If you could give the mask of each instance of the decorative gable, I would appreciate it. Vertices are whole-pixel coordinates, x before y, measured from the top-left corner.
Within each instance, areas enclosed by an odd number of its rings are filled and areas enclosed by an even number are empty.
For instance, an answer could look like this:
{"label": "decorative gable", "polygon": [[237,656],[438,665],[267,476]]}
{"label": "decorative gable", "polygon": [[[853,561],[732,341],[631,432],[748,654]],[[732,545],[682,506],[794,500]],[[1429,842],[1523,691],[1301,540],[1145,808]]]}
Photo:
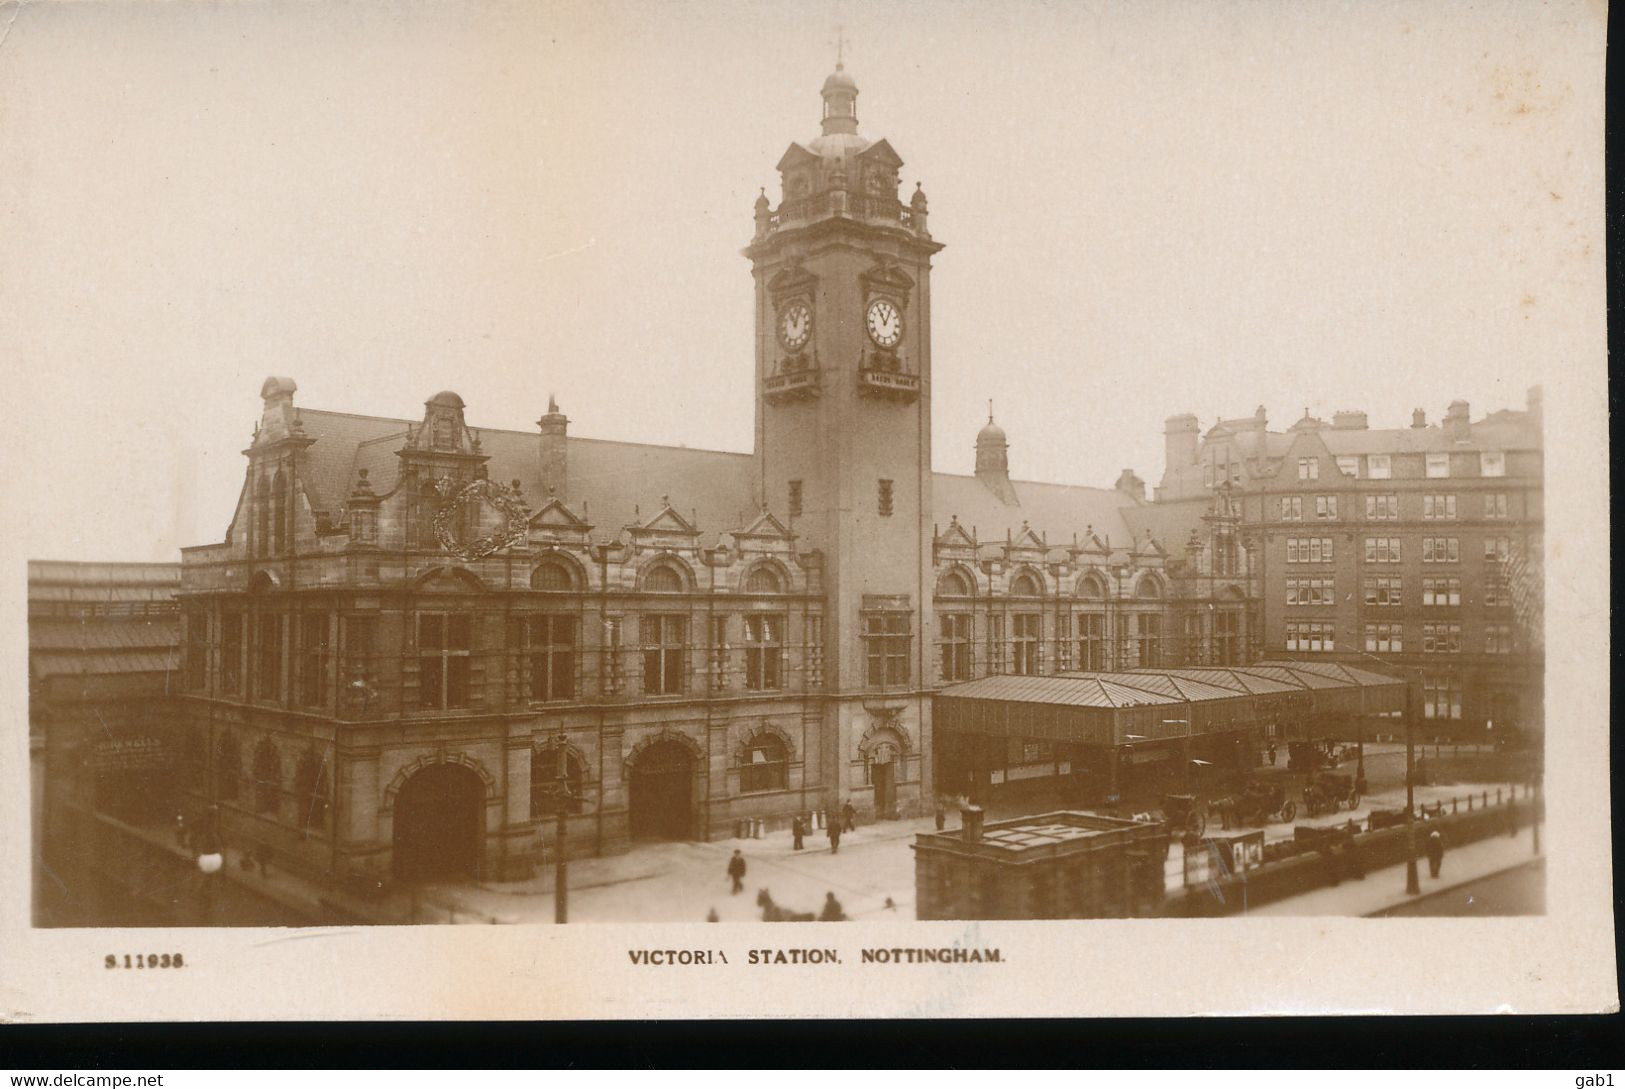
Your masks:
{"label": "decorative gable", "polygon": [[882,256],[876,265],[861,275],[861,280],[869,292],[883,292],[906,298],[914,285],[914,280],[895,263]]}
{"label": "decorative gable", "polygon": [[771,278],[767,285],[769,291],[777,302],[793,295],[810,294],[816,287],[818,281],[816,276],[806,270],[799,261],[792,261]]}
{"label": "decorative gable", "polygon": [[691,551],[697,548],[699,530],[670,504],[669,497],[662,496],[662,509],[654,516],[641,524],[625,527],[634,551],[671,549]]}
{"label": "decorative gable", "polygon": [[554,496],[542,508],[531,515],[528,521],[530,538],[532,542],[586,544],[593,525],[574,514],[562,500]]}
{"label": "decorative gable", "polygon": [[895,150],[884,137],[876,141],[863,151],[859,153],[858,158],[885,163],[894,169],[903,165],[903,161]]}
{"label": "decorative gable", "polygon": [[819,160],[819,156],[799,143],[792,142],[776,164],[776,168],[779,172],[784,173],[809,163],[816,164]]}
{"label": "decorative gable", "polygon": [[795,536],[774,516],[765,507],[749,526],[729,533],[738,548],[745,549],[753,542],[759,546],[771,547],[774,543],[788,543],[793,541]]}

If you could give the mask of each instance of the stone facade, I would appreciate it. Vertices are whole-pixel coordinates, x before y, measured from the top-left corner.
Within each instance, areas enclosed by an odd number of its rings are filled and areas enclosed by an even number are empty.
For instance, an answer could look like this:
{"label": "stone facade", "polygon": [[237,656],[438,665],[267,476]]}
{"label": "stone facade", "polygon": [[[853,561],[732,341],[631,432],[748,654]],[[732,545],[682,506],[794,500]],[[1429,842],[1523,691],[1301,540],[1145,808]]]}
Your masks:
{"label": "stone facade", "polygon": [[840,70],[825,84],[822,134],[781,157],[782,201],[758,198],[748,247],[756,297],[756,446],[748,455],[578,438],[554,401],[531,433],[478,428],[451,390],[430,397],[419,420],[393,420],[305,408],[291,378],[267,379],[240,500],[224,541],[183,551],[187,725],[206,763],[189,785],[199,800],[220,806],[228,838],[263,845],[311,877],[451,872],[513,879],[556,850],[561,806],[566,851],[614,852],[643,837],[724,838],[756,819],[781,828],[794,814],[853,806],[866,821],[930,811],[933,787],[932,693],[942,685],[985,675],[1165,664],[1247,652],[1253,582],[1226,512],[1157,510],[1131,471],[1107,489],[1013,481],[1007,436],[991,420],[979,439],[974,476],[932,471],[930,264],[943,246],[928,231],[924,189],[900,201],[897,151],[857,134],[856,85]]}

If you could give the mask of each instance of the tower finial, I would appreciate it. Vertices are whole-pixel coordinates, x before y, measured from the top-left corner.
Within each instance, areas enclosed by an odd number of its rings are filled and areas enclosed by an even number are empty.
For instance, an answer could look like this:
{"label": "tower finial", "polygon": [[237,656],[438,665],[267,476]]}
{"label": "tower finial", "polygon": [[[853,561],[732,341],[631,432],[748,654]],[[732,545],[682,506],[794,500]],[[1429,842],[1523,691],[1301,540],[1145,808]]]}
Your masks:
{"label": "tower finial", "polygon": [[990,424],[994,422],[993,401],[990,397],[988,403],[988,421]]}
{"label": "tower finial", "polygon": [[844,70],[844,29],[841,25],[837,25],[837,70]]}

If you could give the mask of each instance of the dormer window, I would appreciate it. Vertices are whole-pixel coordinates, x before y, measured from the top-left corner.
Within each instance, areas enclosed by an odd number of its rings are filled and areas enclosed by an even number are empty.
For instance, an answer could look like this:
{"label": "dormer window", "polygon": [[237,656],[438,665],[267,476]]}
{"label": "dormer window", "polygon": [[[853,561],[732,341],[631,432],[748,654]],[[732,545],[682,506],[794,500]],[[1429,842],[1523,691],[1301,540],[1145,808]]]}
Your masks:
{"label": "dormer window", "polygon": [[1505,453],[1501,451],[1485,451],[1480,454],[1480,471],[1482,477],[1504,477],[1506,473]]}

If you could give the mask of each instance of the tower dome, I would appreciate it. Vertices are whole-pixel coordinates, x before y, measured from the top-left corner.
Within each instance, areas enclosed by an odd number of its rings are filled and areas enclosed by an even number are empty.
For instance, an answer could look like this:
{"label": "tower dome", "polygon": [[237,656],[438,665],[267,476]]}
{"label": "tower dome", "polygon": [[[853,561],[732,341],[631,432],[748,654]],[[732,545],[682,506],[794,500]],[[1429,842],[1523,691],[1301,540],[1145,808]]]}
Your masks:
{"label": "tower dome", "polygon": [[1008,467],[1008,443],[1005,431],[994,422],[990,401],[988,422],[979,432],[976,441],[976,478],[1006,505],[1018,505],[1019,501],[1010,482]]}
{"label": "tower dome", "polygon": [[859,91],[854,80],[844,69],[844,64],[838,60],[835,70],[825,79],[821,92],[824,103],[822,123],[823,136],[838,135],[855,135],[857,131],[856,100]]}

